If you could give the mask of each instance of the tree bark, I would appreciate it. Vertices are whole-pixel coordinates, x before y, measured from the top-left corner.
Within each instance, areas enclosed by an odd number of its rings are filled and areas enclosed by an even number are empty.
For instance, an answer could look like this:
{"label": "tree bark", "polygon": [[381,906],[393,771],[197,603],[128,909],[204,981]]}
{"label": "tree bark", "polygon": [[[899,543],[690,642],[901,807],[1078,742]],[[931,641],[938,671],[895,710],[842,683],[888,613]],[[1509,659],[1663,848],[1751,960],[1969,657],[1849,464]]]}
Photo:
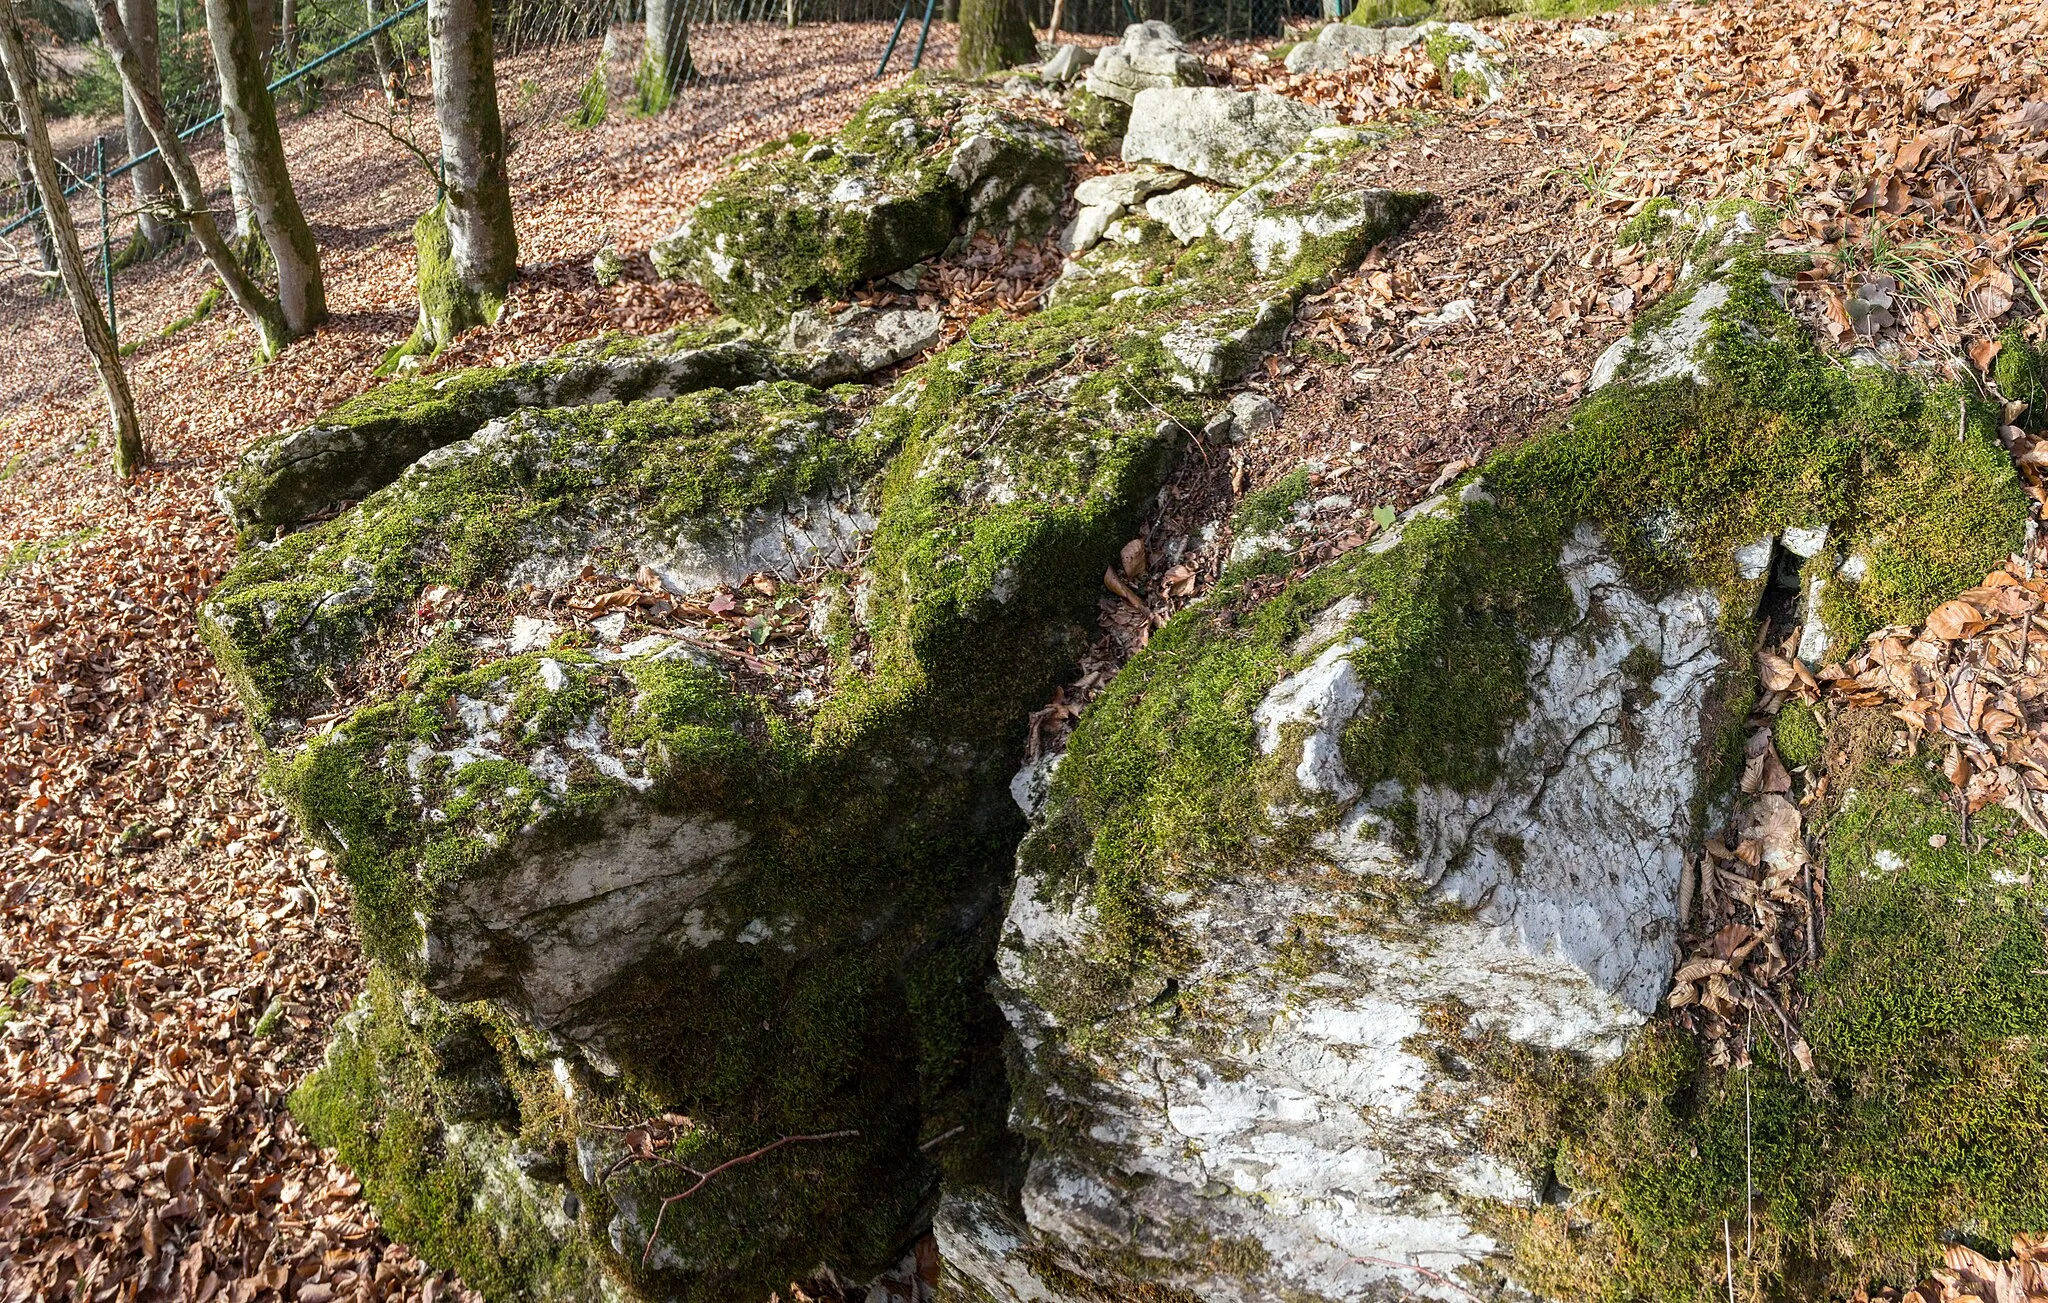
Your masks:
{"label": "tree bark", "polygon": [[288,71],[296,66],[298,61],[298,0],[282,0],[277,56],[274,65]]}
{"label": "tree bark", "polygon": [[28,48],[11,0],[0,0],[0,61],[12,91],[24,149],[50,225],[59,270],[100,379],[108,407],[114,438],[114,467],[123,478],[137,474],[148,458],[132,396],[112,333],[91,286],[51,148]]}
{"label": "tree bark", "polygon": [[[249,164],[243,157],[240,143],[231,132],[223,132],[223,141],[234,214],[234,242],[240,246],[256,238],[258,233],[254,218],[254,209],[249,196],[252,187],[248,172]],[[270,55],[272,42],[270,7],[276,0],[252,0],[249,11],[255,45],[265,82],[269,79]],[[201,0],[202,14],[205,10],[205,0]]]}
{"label": "tree bark", "polygon": [[[369,43],[374,67],[387,104],[395,107],[404,96],[403,66],[397,54],[396,47],[388,30],[372,36]],[[372,27],[386,18],[384,0],[365,0],[366,21]]]}
{"label": "tree bark", "polygon": [[[130,169],[128,178],[139,209],[138,223],[142,239],[152,251],[167,246],[174,231],[157,213],[167,189],[167,176],[161,158],[153,158]],[[161,95],[158,15],[155,0],[120,0],[120,14],[147,85]],[[134,98],[123,92],[125,137],[130,159],[139,157],[156,147]]]}
{"label": "tree bark", "polygon": [[230,161],[239,158],[249,210],[276,267],[279,305],[290,338],[308,335],[328,318],[317,245],[296,199],[247,0],[205,0],[209,37],[219,78],[225,135],[235,144]]}
{"label": "tree bark", "polygon": [[672,101],[676,91],[691,70],[687,28],[684,11],[686,0],[645,0],[645,42],[641,66],[637,79],[640,111],[652,115],[664,111]]}
{"label": "tree bark", "polygon": [[[12,156],[16,184],[21,195],[24,211],[34,214],[27,224],[36,247],[42,270],[51,273],[58,272],[56,255],[47,220],[40,210],[40,203],[31,164],[25,148],[16,147],[8,151]],[[12,107],[13,99],[8,78],[0,70],[0,111]]]}
{"label": "tree bark", "polygon": [[1037,56],[1035,35],[1023,0],[960,0],[957,68],[965,75],[979,77],[1035,61]]}
{"label": "tree bark", "polygon": [[176,188],[181,210],[180,219],[186,222],[232,299],[259,333],[259,353],[269,359],[291,338],[279,306],[263,294],[222,235],[211,214],[198,173],[169,120],[159,89],[143,80],[140,64],[119,17],[116,0],[94,0],[94,13],[103,42],[120,75],[126,96],[134,100]]}
{"label": "tree bark", "polygon": [[497,104],[490,0],[428,0],[428,34],[444,198],[418,225],[421,318],[414,342],[417,351],[437,351],[468,326],[495,322],[518,263],[502,127]]}

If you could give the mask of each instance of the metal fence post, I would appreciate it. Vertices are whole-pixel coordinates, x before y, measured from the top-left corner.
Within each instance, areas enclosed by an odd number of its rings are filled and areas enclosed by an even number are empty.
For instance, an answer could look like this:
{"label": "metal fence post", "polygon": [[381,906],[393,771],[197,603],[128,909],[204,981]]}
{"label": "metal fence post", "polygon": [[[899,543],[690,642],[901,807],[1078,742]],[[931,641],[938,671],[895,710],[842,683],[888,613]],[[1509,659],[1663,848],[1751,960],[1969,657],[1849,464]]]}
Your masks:
{"label": "metal fence post", "polygon": [[905,0],[893,29],[881,60],[874,75],[877,80],[884,75],[890,58],[909,14],[912,0]]}
{"label": "metal fence post", "polygon": [[933,17],[935,0],[927,0],[923,21],[912,64],[913,72],[921,66],[922,57],[926,47],[926,42]]}
{"label": "metal fence post", "polygon": [[101,253],[105,291],[107,324],[118,348],[118,331],[114,295],[114,275],[111,256],[105,149],[105,135],[95,136],[95,168],[100,214]]}

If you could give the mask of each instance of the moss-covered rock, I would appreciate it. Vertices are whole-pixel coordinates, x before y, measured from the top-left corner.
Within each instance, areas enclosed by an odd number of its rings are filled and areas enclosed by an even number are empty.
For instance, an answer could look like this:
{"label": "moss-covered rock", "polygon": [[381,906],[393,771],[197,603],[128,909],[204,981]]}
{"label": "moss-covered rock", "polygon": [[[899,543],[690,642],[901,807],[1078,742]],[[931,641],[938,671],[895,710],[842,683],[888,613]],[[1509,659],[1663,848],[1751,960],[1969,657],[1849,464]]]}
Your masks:
{"label": "moss-covered rock", "polygon": [[[1162,629],[1082,716],[1023,851],[1000,954],[1004,1006],[1017,1035],[1013,1108],[1035,1151],[1019,1189],[960,1195],[941,1223],[950,1260],[1007,1264],[974,1277],[995,1298],[1088,1299],[1177,1290],[1202,1299],[1444,1297],[1551,1284],[1556,1243],[1502,1227],[1590,1221],[1627,1242],[1685,1136],[1636,1157],[1628,1127],[1503,1142],[1502,1109],[1525,1106],[1485,1063],[1535,1063],[1571,1082],[1633,1060],[1671,972],[1682,863],[1737,767],[1727,739],[1756,691],[1747,667],[1767,586],[1804,566],[1806,613],[1824,657],[1881,623],[1913,620],[2002,560],[2022,537],[2026,501],[1995,436],[1995,413],[1963,392],[1825,358],[1775,296],[1778,267],[1749,239],[1698,246],[1692,280],[1640,328],[1614,378],[1554,429],[1501,455],[1374,541],[1271,595],[1256,563],[1233,568],[1218,592]],[[1658,1297],[1693,1297],[1711,1275],[1708,1204],[1688,1177],[1673,1217],[1630,1263],[1684,1285]],[[1899,1261],[1807,1233],[1838,1285]],[[1820,1228],[1833,1204],[1800,1193],[1783,1226]],[[1642,1189],[1622,1215],[1605,1212],[1614,1170]],[[1592,1194],[1551,1217],[1555,1178]],[[1589,1271],[1561,1294],[1598,1294],[1605,1278]],[[1658,347],[1689,309],[1685,348]],[[1673,1077],[1655,1107],[1690,1107]],[[1906,1106],[1938,1109],[1944,1087]]]}
{"label": "moss-covered rock", "polygon": [[[272,745],[272,783],[352,883],[357,924],[389,990],[299,1098],[317,1132],[351,1157],[380,1206],[440,1208],[440,1181],[471,1202],[515,1148],[567,1182],[577,1209],[533,1268],[479,1277],[496,1298],[515,1298],[571,1258],[631,1298],[759,1297],[822,1264],[852,1280],[892,1266],[928,1223],[939,1180],[1002,1186],[1018,1157],[1003,1121],[999,1015],[984,991],[1021,822],[1008,791],[1029,721],[1089,641],[1102,575],[1213,404],[1203,396],[1275,338],[1301,294],[1352,263],[1421,203],[1410,195],[1274,259],[1213,238],[1184,248],[1154,225],[1076,269],[1053,308],[1019,319],[991,315],[874,400],[783,381],[632,403],[516,412],[432,453],[340,516],[248,553],[206,606],[206,633]],[[624,578],[644,571],[682,606],[764,570],[834,588],[803,637],[822,650],[823,680],[797,693],[686,625],[631,639],[544,624],[548,599],[587,571]],[[422,1053],[414,1007],[483,1023],[462,1054]],[[482,1210],[419,1240],[435,1260],[455,1263],[501,1219]],[[675,1147],[636,1160],[626,1128],[668,1115]],[[771,1148],[680,1201],[700,1171]]]}
{"label": "moss-covered rock", "polygon": [[1723,1222],[1730,1224],[1740,1279],[1759,1297],[1842,1298],[1870,1280],[1905,1287],[1941,1268],[1943,1244],[1961,1240],[1995,1255],[2048,1220],[2048,966],[2037,865],[2048,844],[1999,807],[1959,819],[1955,799],[1933,756],[1909,756],[1896,721],[1875,711],[1846,711],[1829,741],[1830,796],[1809,814],[1825,859],[1828,910],[1821,962],[1800,980],[1813,1075],[1784,1062],[1769,1036],[1758,1034],[1751,1067],[1713,1066],[1682,1031],[1656,1027],[1617,1062],[1593,1073],[1489,1066],[1502,1108],[1522,1114],[1526,1142],[1575,1196],[1546,1208],[1506,1211],[1496,1223],[1524,1285],[1551,1296],[1693,1300],[1725,1289]]}
{"label": "moss-covered rock", "polygon": [[1048,230],[1063,201],[1072,146],[1060,133],[986,103],[965,88],[917,83],[872,98],[835,136],[816,138],[800,133],[744,154],[731,175],[712,189],[677,230],[651,249],[656,270],[665,278],[694,280],[732,315],[763,325],[814,299],[844,297],[853,286],[938,255],[962,235],[985,229],[1004,239],[1036,238]]}
{"label": "moss-covered rock", "polygon": [[734,386],[776,375],[771,358],[729,323],[715,323],[646,340],[598,339],[581,344],[555,357],[525,364],[395,380],[337,407],[314,424],[260,440],[244,452],[219,489],[219,500],[237,527],[252,534],[292,528],[338,504],[360,499],[389,483],[426,452],[472,435],[490,421],[524,408],[562,407],[670,396],[705,388]]}

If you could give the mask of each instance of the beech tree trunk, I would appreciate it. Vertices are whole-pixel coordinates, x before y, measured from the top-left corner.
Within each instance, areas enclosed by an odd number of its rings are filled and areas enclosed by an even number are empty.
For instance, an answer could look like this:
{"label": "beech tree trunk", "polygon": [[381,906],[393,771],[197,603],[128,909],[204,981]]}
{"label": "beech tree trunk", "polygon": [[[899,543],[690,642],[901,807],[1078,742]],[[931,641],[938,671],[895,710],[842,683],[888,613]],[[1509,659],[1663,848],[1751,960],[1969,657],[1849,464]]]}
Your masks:
{"label": "beech tree trunk", "polygon": [[436,121],[440,137],[443,198],[417,225],[421,318],[413,343],[414,351],[436,352],[464,328],[495,321],[518,263],[502,128],[497,104],[490,0],[428,0],[428,31]]}
{"label": "beech tree trunk", "polygon": [[293,189],[248,0],[205,0],[208,30],[220,84],[225,136],[232,142],[231,166],[239,159],[249,213],[276,267],[279,305],[290,339],[309,334],[328,318],[317,247]]}
{"label": "beech tree trunk", "polygon": [[[398,56],[396,47],[388,30],[372,36],[369,43],[373,65],[388,106],[396,106],[403,97],[403,66]],[[365,0],[366,23],[373,27],[384,20],[386,16],[384,0]]]}
{"label": "beech tree trunk", "polygon": [[147,454],[133,400],[112,332],[94,293],[52,153],[30,54],[11,0],[0,0],[0,58],[14,101],[22,145],[48,218],[60,273],[100,379],[109,410],[114,442],[114,470],[123,477],[133,476],[146,462]]}
{"label": "beech tree trunk", "polygon": [[[243,159],[241,145],[232,132],[224,132],[223,145],[227,164],[234,215],[234,239],[239,246],[258,236],[253,206],[249,198],[251,184],[247,171],[249,164]],[[271,10],[276,0],[249,0],[249,14],[255,48],[260,63],[263,80],[268,83],[273,40]],[[209,31],[212,19],[208,14]],[[201,0],[203,11],[206,0]]]}
{"label": "beech tree trunk", "polygon": [[182,221],[187,223],[228,293],[259,333],[259,352],[268,359],[290,338],[280,307],[261,291],[222,235],[211,214],[198,173],[169,119],[159,88],[142,77],[141,65],[118,14],[117,0],[94,0],[94,14],[103,42],[121,78],[125,96],[135,102],[176,188]]}
{"label": "beech tree trunk", "polygon": [[1036,61],[1036,36],[1023,0],[960,0],[957,68],[965,75],[978,77]]}
{"label": "beech tree trunk", "polygon": [[[167,190],[167,175],[161,158],[153,158],[132,168],[127,176],[139,210],[138,223],[142,239],[152,251],[167,246],[174,231],[157,213]],[[120,0],[120,14],[147,85],[161,95],[158,15],[155,0]],[[130,159],[139,157],[156,147],[135,100],[123,92],[125,137]]]}
{"label": "beech tree trunk", "polygon": [[656,114],[665,110],[672,101],[676,91],[691,70],[687,28],[684,10],[686,0],[647,0],[645,8],[645,41],[641,67],[637,78],[640,110],[647,114]]}
{"label": "beech tree trunk", "polygon": [[298,0],[282,0],[279,34],[273,68],[280,68],[287,71],[296,66],[298,61]]}
{"label": "beech tree trunk", "polygon": [[[24,210],[34,213],[27,225],[36,247],[42,271],[54,273],[58,270],[54,246],[46,219],[40,210],[40,203],[31,164],[25,148],[16,147],[8,150],[12,157],[15,181],[20,193]],[[12,115],[6,112],[14,104],[9,81],[4,72],[0,72],[0,120],[11,120]]]}

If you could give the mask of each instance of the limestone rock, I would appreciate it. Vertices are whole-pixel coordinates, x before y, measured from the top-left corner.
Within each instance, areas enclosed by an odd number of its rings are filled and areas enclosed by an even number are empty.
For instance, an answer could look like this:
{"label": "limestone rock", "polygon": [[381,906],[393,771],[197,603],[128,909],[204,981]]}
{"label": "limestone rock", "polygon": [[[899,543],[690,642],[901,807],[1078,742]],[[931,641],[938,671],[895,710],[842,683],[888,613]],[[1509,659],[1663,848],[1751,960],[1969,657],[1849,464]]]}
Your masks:
{"label": "limestone rock", "polygon": [[1128,162],[1153,162],[1227,185],[1244,187],[1298,148],[1312,131],[1330,121],[1326,112],[1270,92],[1201,87],[1144,90],[1134,99],[1131,124],[1125,135],[1124,156]]}
{"label": "limestone rock", "polygon": [[1367,27],[1349,23],[1334,23],[1324,27],[1317,35],[1317,43],[1339,49],[1358,57],[1379,57],[1423,43],[1427,34],[1422,28],[1405,26]]}
{"label": "limestone rock", "polygon": [[1289,51],[1285,64],[1290,72],[1341,71],[1355,60],[1377,58],[1422,43],[1424,36],[1414,27],[1367,27],[1337,21],[1322,28],[1313,41],[1302,42]]}
{"label": "limestone rock", "polygon": [[1170,25],[1156,19],[1128,25],[1119,44],[1101,50],[1088,68],[1085,85],[1089,93],[1131,105],[1141,91],[1153,88],[1204,86],[1208,80],[1200,58],[1188,51]]}
{"label": "limestone rock", "polygon": [[1589,52],[1597,52],[1618,39],[1618,34],[1608,29],[1588,26],[1582,26],[1573,28],[1568,37],[1573,43]]}
{"label": "limestone rock", "polygon": [[872,98],[823,149],[777,142],[744,156],[737,170],[708,193],[675,232],[651,249],[656,269],[665,278],[695,280],[729,313],[760,325],[779,318],[808,299],[843,296],[849,288],[938,255],[961,233],[987,229],[1004,238],[1035,238],[1049,228],[1063,202],[1066,166],[1075,149],[1063,135],[1032,121],[986,106],[962,89],[918,84]]}
{"label": "limestone rock", "polygon": [[1182,186],[1188,179],[1182,174],[1169,170],[1147,167],[1140,167],[1129,171],[1099,174],[1081,181],[1074,189],[1074,201],[1081,206],[1110,206],[1120,208],[1131,208],[1140,205],[1147,197]]}
{"label": "limestone rock", "polygon": [[1348,185],[1341,180],[1344,159],[1372,144],[1372,137],[1351,128],[1322,125],[1311,130],[1299,148],[1233,197],[1209,222],[1216,237],[1246,246],[1255,265],[1271,273],[1291,266],[1313,242],[1380,229],[1389,219],[1404,222],[1417,206],[1417,198],[1400,193]]}
{"label": "limestone rock", "polygon": [[[1475,791],[1357,779],[1338,739],[1379,710],[1377,693],[1352,662],[1364,645],[1348,631],[1366,607],[1350,599],[1296,642],[1295,669],[1250,711],[1258,752],[1284,776],[1268,813],[1278,826],[1304,819],[1323,875],[1194,867],[1200,888],[1154,899],[1194,950],[1173,981],[1203,998],[1161,1023],[1140,1014],[1149,986],[1112,1001],[1084,1050],[1068,1033],[1080,973],[1102,946],[1096,913],[1063,884],[1064,862],[1026,844],[1000,957],[1005,1002],[1033,1077],[1020,1089],[1028,1131],[1041,1141],[1021,1195],[1030,1238],[1070,1268],[1114,1290],[1113,1246],[1156,1243],[1157,1228],[1179,1225],[1208,1239],[1257,1245],[1260,1267],[1237,1275],[1141,1248],[1168,1280],[1205,1298],[1250,1300],[1297,1288],[1335,1299],[1368,1299],[1395,1287],[1433,1297],[1428,1286],[1380,1262],[1482,1263],[1498,1248],[1460,1201],[1483,1198],[1534,1207],[1542,1191],[1479,1147],[1480,1091],[1443,1076],[1422,1048],[1428,1008],[1455,1005],[1463,1018],[1531,1046],[1608,1059],[1661,996],[1672,965],[1679,862],[1691,833],[1694,756],[1721,658],[1714,593],[1691,587],[1657,598],[1629,584],[1598,535],[1583,526],[1568,537],[1557,561],[1574,613],[1559,632],[1530,640],[1524,711],[1502,743],[1498,778]],[[1417,916],[1351,927],[1323,924],[1352,882],[1407,881],[1423,893]],[[1057,775],[1045,822],[1074,836],[1067,771]],[[1286,959],[1306,928],[1314,938],[1310,977]],[[1052,1139],[1069,1125],[1091,1137],[1085,1149]],[[1045,1093],[1035,1074],[1088,1085]],[[1419,516],[1463,510],[1433,502]]]}
{"label": "limestone rock", "polygon": [[1212,219],[1231,201],[1228,193],[1196,184],[1155,196],[1145,202],[1145,211],[1149,216],[1165,225],[1178,241],[1185,245],[1208,233]]}
{"label": "limestone rock", "polygon": [[1057,83],[1067,83],[1077,80],[1093,65],[1098,53],[1096,49],[1061,43],[1050,58],[1041,65],[1040,74],[1046,81]]}
{"label": "limestone rock", "polygon": [[292,527],[338,503],[359,499],[389,483],[426,452],[472,435],[490,421],[524,408],[561,408],[668,396],[767,379],[777,374],[771,357],[728,325],[707,330],[685,330],[630,343],[598,338],[537,362],[394,381],[345,403],[315,423],[253,444],[224,479],[216,497],[240,529]]}
{"label": "limestone rock", "polygon": [[813,385],[827,386],[865,376],[921,354],[939,340],[944,322],[939,312],[914,309],[878,309],[856,305],[827,320],[813,309],[803,309],[792,315],[779,341],[780,349],[794,361],[792,369]]}
{"label": "limestone rock", "polygon": [[1099,242],[1108,227],[1123,211],[1122,205],[1083,206],[1061,236],[1060,245],[1062,251],[1070,255],[1086,252]]}
{"label": "limestone rock", "polygon": [[1297,43],[1288,51],[1283,64],[1289,73],[1306,74],[1321,72],[1342,72],[1349,68],[1354,57],[1341,48],[1312,40]]}

